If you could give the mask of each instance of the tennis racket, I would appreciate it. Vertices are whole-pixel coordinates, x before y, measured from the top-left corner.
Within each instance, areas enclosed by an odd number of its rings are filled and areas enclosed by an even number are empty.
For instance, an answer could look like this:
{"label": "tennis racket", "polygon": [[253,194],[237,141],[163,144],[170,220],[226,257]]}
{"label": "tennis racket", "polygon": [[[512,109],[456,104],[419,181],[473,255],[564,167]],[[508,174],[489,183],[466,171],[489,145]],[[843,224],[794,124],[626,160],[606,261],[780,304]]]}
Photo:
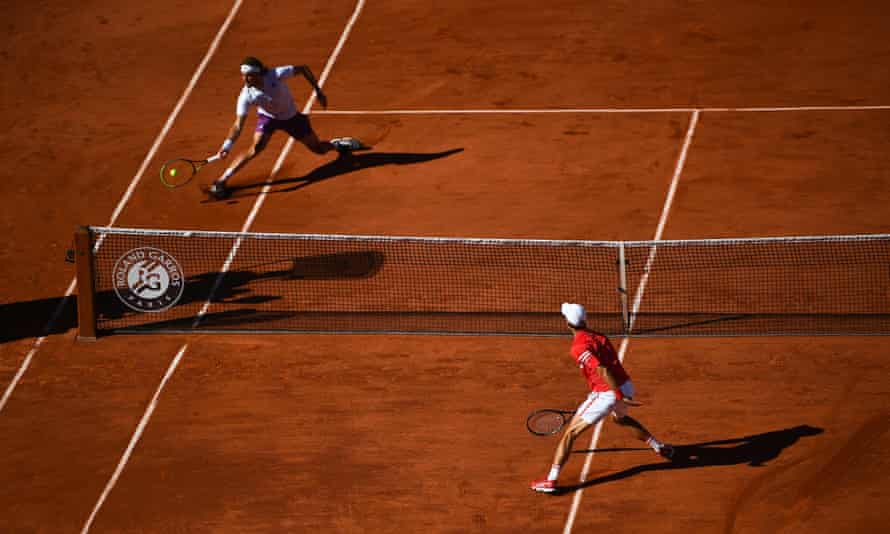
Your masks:
{"label": "tennis racket", "polygon": [[193,160],[182,158],[178,158],[167,161],[161,168],[160,173],[160,179],[163,185],[169,188],[177,188],[188,184],[203,166],[209,163],[221,159],[217,154],[204,160]]}
{"label": "tennis racket", "polygon": [[541,409],[530,414],[527,419],[526,424],[528,431],[533,434],[541,436],[548,436],[558,433],[566,423],[570,421],[575,412],[571,411],[559,410],[551,409]]}

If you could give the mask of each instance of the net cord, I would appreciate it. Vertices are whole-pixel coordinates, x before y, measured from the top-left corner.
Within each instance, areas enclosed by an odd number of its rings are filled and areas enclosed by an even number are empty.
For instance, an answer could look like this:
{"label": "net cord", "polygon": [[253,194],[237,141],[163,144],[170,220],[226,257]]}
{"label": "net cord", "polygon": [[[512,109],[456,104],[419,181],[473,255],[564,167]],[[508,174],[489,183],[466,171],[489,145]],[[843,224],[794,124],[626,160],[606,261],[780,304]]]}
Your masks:
{"label": "net cord", "polygon": [[[94,234],[105,235],[134,235],[168,237],[224,238],[233,239],[239,238],[289,240],[414,242],[439,243],[443,242],[500,245],[586,246],[593,247],[639,247],[652,246],[654,241],[616,241],[570,240],[516,239],[399,236],[352,235],[346,234],[301,234],[203,231],[146,229],[89,226],[89,230]],[[890,240],[890,234],[863,234],[857,235],[805,236],[695,239],[691,240],[657,240],[658,246],[684,246],[747,244],[833,242],[857,242]]]}

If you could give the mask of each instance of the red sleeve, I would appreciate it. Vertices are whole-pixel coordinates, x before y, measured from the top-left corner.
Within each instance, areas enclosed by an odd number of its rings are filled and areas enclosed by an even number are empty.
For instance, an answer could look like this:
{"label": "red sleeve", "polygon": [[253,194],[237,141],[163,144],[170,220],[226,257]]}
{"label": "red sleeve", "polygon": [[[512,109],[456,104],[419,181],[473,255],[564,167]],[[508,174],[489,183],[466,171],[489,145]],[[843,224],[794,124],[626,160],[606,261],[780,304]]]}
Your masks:
{"label": "red sleeve", "polygon": [[598,349],[593,341],[589,341],[584,344],[582,352],[577,357],[579,364],[586,367],[594,368],[601,364],[598,358]]}

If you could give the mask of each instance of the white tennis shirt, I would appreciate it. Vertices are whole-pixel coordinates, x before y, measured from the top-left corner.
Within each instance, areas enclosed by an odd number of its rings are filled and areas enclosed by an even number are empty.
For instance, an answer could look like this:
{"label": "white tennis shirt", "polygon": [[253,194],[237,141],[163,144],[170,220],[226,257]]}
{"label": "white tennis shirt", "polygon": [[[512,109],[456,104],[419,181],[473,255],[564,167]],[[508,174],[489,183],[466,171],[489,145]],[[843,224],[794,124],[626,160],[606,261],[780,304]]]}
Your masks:
{"label": "white tennis shirt", "polygon": [[238,97],[236,111],[237,116],[246,116],[250,106],[257,105],[259,114],[275,119],[286,120],[291,118],[297,114],[296,106],[288,87],[284,80],[295,75],[295,66],[280,66],[273,69],[268,69],[264,77],[264,88],[261,89],[244,85]]}

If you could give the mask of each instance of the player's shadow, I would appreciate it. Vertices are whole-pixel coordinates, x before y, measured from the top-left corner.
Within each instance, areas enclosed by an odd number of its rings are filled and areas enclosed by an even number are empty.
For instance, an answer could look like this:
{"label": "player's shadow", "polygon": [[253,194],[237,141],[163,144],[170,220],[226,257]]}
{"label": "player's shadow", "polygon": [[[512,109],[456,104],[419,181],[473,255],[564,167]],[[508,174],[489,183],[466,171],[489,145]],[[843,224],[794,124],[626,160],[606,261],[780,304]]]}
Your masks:
{"label": "player's shadow", "polygon": [[[664,460],[632,467],[624,470],[594,478],[575,485],[563,486],[557,494],[569,493],[588,487],[617,481],[648,472],[657,471],[747,464],[752,467],[760,467],[779,456],[784,450],[804,437],[814,436],[823,433],[823,429],[806,425],[800,425],[795,427],[738,438],[682,445],[675,445],[675,455],[671,461]],[[603,452],[637,449],[598,449],[593,451],[589,450],[574,452]]]}
{"label": "player's shadow", "polygon": [[[329,179],[370,168],[388,165],[406,165],[422,163],[450,156],[463,151],[463,147],[432,153],[406,153],[384,152],[351,153],[341,154],[335,159],[317,168],[302,176],[282,178],[272,181],[269,185],[275,188],[269,193],[285,193],[295,191],[316,183]],[[234,185],[230,187],[233,198],[256,196],[265,183],[257,184]]]}

